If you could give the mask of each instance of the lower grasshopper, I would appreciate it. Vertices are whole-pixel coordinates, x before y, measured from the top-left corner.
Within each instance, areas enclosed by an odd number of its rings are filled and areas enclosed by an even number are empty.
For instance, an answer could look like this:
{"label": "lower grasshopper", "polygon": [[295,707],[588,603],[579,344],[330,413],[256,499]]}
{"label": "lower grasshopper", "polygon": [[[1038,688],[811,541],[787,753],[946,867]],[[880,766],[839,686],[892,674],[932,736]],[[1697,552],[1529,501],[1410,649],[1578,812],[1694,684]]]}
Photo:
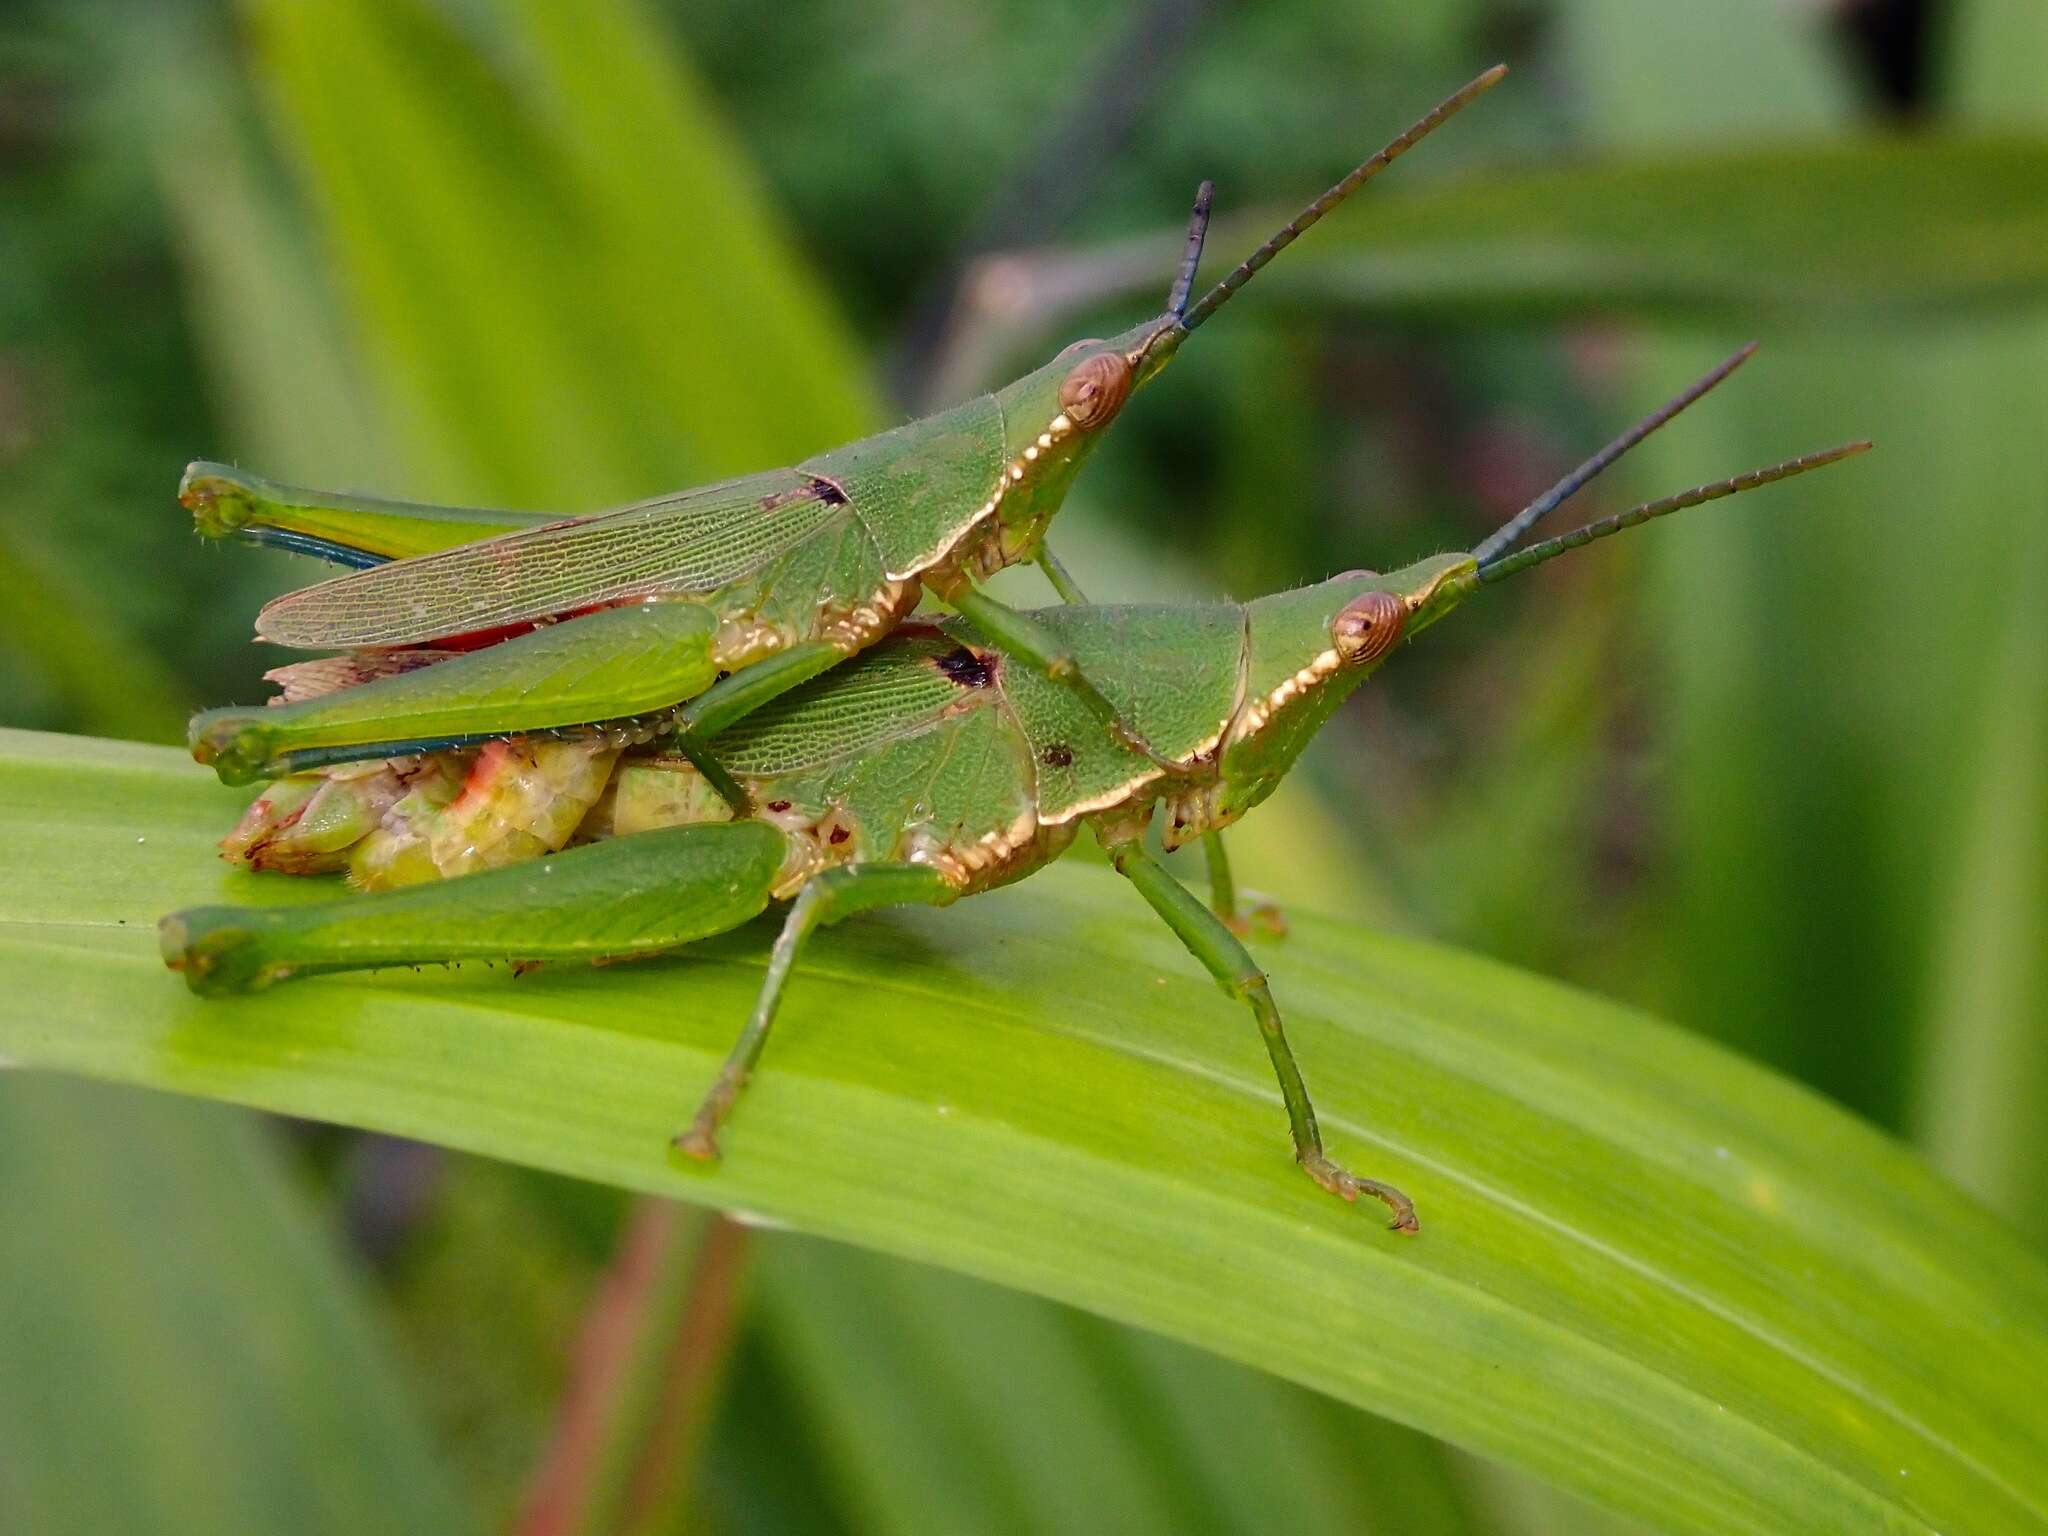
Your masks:
{"label": "lower grasshopper", "polygon": [[[1167,847],[1226,826],[1267,798],[1330,715],[1396,648],[1483,587],[1645,520],[1813,469],[1869,447],[1856,442],[1655,501],[1510,553],[1524,531],[1632,445],[1732,371],[1747,348],[1584,464],[1470,552],[1431,556],[1385,576],[1362,570],[1241,605],[1055,608],[1036,614],[1181,771],[1099,736],[1078,700],[959,621],[910,627],[709,740],[753,809],[738,816],[688,759],[643,749],[618,762],[593,809],[574,813],[586,845],[478,874],[293,909],[199,907],[165,917],[159,930],[165,959],[201,995],[254,989],[297,974],[465,959],[594,960],[662,952],[740,926],[778,899],[791,899],[753,1014],[677,1146],[699,1160],[715,1158],[717,1133],[755,1067],[802,946],[815,927],[886,905],[943,904],[1027,876],[1059,856],[1087,823],[1115,866],[1226,991],[1251,1009],[1281,1086],[1298,1165],[1327,1192],[1384,1201],[1398,1230],[1418,1229],[1413,1203],[1392,1185],[1350,1174],[1328,1156],[1266,977],[1230,929],[1144,848],[1144,833],[1162,802]],[[505,797],[554,796],[538,758],[515,742],[499,742],[478,757],[459,795],[438,810],[423,801],[378,816],[374,836],[404,842],[499,821]]]}
{"label": "lower grasshopper", "polygon": [[362,567],[267,604],[256,622],[259,637],[295,647],[355,651],[353,667],[324,662],[289,679],[284,707],[211,710],[193,721],[192,749],[227,782],[249,782],[328,763],[471,745],[515,732],[581,730],[617,745],[661,732],[694,759],[738,814],[750,810],[743,789],[697,742],[881,638],[932,591],[1019,665],[1032,666],[1070,691],[1110,739],[1169,773],[1181,771],[1097,686],[1051,625],[991,598],[978,583],[1006,565],[1035,558],[1064,600],[1080,597],[1043,540],[1081,465],[1133,393],[1159,374],[1188,337],[1296,237],[1506,73],[1499,65],[1474,79],[1316,199],[1199,299],[1189,302],[1209,216],[1210,186],[1198,192],[1185,255],[1164,313],[1112,339],[1079,341],[1002,390],[784,468],[568,520],[302,492],[204,462],[189,468],[180,494],[207,535],[232,533]]}

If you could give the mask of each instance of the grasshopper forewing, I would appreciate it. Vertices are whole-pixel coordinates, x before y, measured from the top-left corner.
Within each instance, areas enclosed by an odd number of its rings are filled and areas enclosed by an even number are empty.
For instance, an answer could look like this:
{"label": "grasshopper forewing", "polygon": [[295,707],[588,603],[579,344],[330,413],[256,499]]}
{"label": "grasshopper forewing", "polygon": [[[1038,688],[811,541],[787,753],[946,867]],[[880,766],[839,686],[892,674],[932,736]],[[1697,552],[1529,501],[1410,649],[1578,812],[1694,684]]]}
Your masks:
{"label": "grasshopper forewing", "polygon": [[[1745,350],[1597,455],[1471,552],[1432,556],[1385,576],[1362,570],[1241,605],[1046,609],[1031,617],[1075,657],[1170,765],[1106,737],[1083,701],[965,621],[908,626],[849,664],[710,734],[707,744],[752,809],[737,816],[693,763],[653,745],[623,750],[593,785],[542,796],[588,846],[439,882],[431,844],[467,847],[510,823],[503,800],[551,777],[534,749],[496,742],[434,795],[392,785],[390,801],[358,780],[329,780],[307,858],[354,840],[357,867],[429,882],[308,907],[191,909],[163,920],[163,955],[199,993],[233,992],[312,972],[463,959],[578,960],[660,952],[740,925],[778,898],[792,900],[753,1014],[678,1145],[698,1159],[715,1157],[717,1133],[753,1071],[803,943],[816,926],[889,904],[942,904],[1027,875],[1056,858],[1087,824],[1125,877],[1228,993],[1250,1006],[1281,1087],[1298,1164],[1325,1191],[1384,1202],[1397,1229],[1416,1230],[1414,1204],[1392,1184],[1351,1175],[1328,1156],[1266,977],[1227,926],[1144,849],[1143,834],[1160,806],[1169,847],[1227,826],[1268,797],[1333,710],[1397,647],[1483,587],[1623,528],[1827,464],[1870,445],[1857,442],[1649,503],[1511,553],[1512,541],[1630,446],[1734,369]],[[307,803],[287,798],[267,810],[259,800],[251,836],[295,834]]]}
{"label": "grasshopper forewing", "polygon": [[[740,787],[700,753],[701,738],[881,638],[931,591],[1013,660],[1060,682],[1116,742],[1170,773],[1178,768],[1099,688],[1048,624],[992,599],[978,584],[1005,565],[1038,558],[1064,596],[1079,596],[1044,546],[1044,534],[1084,461],[1133,392],[1155,378],[1188,337],[1288,243],[1505,74],[1499,66],[1471,81],[1314,201],[1198,301],[1188,303],[1207,219],[1208,188],[1199,196],[1186,254],[1165,312],[1112,339],[1078,341],[1002,390],[782,468],[589,516],[562,519],[326,495],[273,484],[210,463],[192,466],[180,493],[205,533],[235,533],[364,567],[272,601],[257,619],[258,637],[287,646],[364,653],[359,668],[291,671],[283,707],[214,710],[194,720],[192,748],[225,779],[242,783],[323,764],[404,754],[518,733],[598,727],[591,739],[614,744],[668,735],[701,760],[737,810],[747,808]],[[665,610],[636,626],[616,615],[627,605]]]}

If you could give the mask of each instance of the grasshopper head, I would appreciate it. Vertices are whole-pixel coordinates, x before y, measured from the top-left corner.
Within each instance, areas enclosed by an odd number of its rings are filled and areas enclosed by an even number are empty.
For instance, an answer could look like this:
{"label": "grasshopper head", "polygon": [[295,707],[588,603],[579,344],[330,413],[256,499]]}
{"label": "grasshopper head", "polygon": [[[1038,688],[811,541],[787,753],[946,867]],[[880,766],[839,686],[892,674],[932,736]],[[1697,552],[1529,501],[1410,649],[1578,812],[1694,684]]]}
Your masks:
{"label": "grasshopper head", "polygon": [[1642,522],[1821,467],[1870,448],[1868,441],[1849,443],[1637,506],[1518,550],[1513,547],[1522,534],[1635,444],[1729,375],[1751,352],[1747,347],[1581,465],[1472,550],[1432,556],[1386,575],[1357,570],[1308,588],[1259,599],[1248,605],[1249,637],[1245,703],[1226,746],[1217,783],[1182,795],[1176,805],[1168,841],[1228,824],[1270,794],[1301,752],[1346,696],[1381,664],[1405,638],[1426,628],[1481,588]]}
{"label": "grasshopper head", "polygon": [[1189,335],[1239,290],[1284,247],[1454,113],[1500,80],[1506,68],[1498,65],[1467,84],[1306,207],[1196,302],[1190,299],[1208,224],[1213,187],[1207,181],[1199,189],[1190,223],[1185,254],[1162,314],[1114,338],[1080,340],[998,393],[1009,458],[991,507],[997,507],[1003,528],[1002,555],[1004,562],[1027,555],[1062,502],[1083,459],[1134,392],[1159,374]]}
{"label": "grasshopper head", "polygon": [[1478,586],[1477,565],[1468,554],[1456,553],[1430,557],[1390,574],[1354,570],[1308,587],[1258,598],[1248,605],[1243,705],[1228,734],[1215,781],[1174,795],[1164,836],[1171,847],[1200,832],[1231,824],[1270,795],[1340,704],[1391,655],[1402,639],[1434,622]]}
{"label": "grasshopper head", "polygon": [[1039,448],[1026,462],[1034,463],[1055,446],[1077,446],[1097,438],[1118,415],[1134,391],[1162,371],[1185,333],[1177,317],[1167,313],[1112,338],[1088,338],[1069,344],[1045,364],[1001,390],[998,395],[1010,433],[1011,446],[1023,453]]}
{"label": "grasshopper head", "polygon": [[1365,585],[1337,609],[1330,623],[1330,640],[1343,668],[1354,673],[1368,673],[1377,667],[1403,638],[1421,631],[1463,601],[1479,584],[1478,567],[1469,554],[1451,553],[1429,557],[1384,576],[1364,570],[1337,581],[1362,581]]}
{"label": "grasshopper head", "polygon": [[1003,388],[996,396],[1003,418],[1008,463],[993,501],[1004,529],[1004,561],[1026,556],[1064,500],[1080,467],[1137,387],[1156,376],[1184,334],[1176,317],[1163,315],[1113,338],[1075,341],[1045,364]]}

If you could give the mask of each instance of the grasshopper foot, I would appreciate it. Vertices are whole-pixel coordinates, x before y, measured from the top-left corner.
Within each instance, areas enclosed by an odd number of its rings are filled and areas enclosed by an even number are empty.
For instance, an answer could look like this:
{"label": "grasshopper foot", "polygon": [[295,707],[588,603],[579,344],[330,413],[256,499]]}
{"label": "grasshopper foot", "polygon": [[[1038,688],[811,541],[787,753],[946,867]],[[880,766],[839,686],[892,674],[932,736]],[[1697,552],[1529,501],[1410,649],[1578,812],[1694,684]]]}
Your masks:
{"label": "grasshopper foot", "polygon": [[715,1136],[746,1083],[748,1074],[744,1068],[729,1062],[702,1101],[687,1127],[672,1139],[671,1144],[677,1151],[699,1162],[716,1162],[720,1156]]}
{"label": "grasshopper foot", "polygon": [[706,1163],[713,1163],[719,1160],[720,1155],[713,1126],[695,1122],[687,1129],[671,1138],[671,1146],[691,1159]]}
{"label": "grasshopper foot", "polygon": [[1286,938],[1289,930],[1285,915],[1279,907],[1270,903],[1260,903],[1247,913],[1231,912],[1218,914],[1227,927],[1240,938],[1262,937],[1272,939]]}
{"label": "grasshopper foot", "polygon": [[1304,1172],[1322,1188],[1349,1202],[1355,1202],[1362,1193],[1382,1201],[1392,1213],[1388,1229],[1409,1234],[1419,1232],[1419,1225],[1413,1203],[1407,1196],[1392,1186],[1378,1181],[1354,1176],[1319,1152],[1300,1159]]}

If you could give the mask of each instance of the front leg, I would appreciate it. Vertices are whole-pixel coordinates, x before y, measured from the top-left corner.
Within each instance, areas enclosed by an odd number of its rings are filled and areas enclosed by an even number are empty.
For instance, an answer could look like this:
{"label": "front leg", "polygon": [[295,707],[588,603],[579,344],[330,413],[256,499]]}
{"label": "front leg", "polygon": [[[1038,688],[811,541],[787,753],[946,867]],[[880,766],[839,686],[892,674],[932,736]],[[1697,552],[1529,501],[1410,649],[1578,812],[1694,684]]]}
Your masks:
{"label": "front leg", "polygon": [[1284,1033],[1281,1018],[1265,978],[1252,957],[1224,923],[1146,852],[1137,836],[1105,843],[1116,871],[1129,880],[1229,996],[1244,1001],[1252,1011],[1279,1082],[1289,1120],[1297,1162],[1320,1187],[1350,1202],[1365,1194],[1384,1202],[1392,1213],[1390,1229],[1410,1233],[1419,1230],[1413,1203],[1394,1186],[1350,1174],[1330,1159],[1324,1151],[1312,1103]]}
{"label": "front leg", "polygon": [[1172,776],[1188,773],[1189,765],[1159,753],[1081,671],[1072,652],[1058,636],[1034,618],[970,586],[944,600],[985,635],[999,650],[1071,691],[1106,728],[1122,748],[1147,759]]}

